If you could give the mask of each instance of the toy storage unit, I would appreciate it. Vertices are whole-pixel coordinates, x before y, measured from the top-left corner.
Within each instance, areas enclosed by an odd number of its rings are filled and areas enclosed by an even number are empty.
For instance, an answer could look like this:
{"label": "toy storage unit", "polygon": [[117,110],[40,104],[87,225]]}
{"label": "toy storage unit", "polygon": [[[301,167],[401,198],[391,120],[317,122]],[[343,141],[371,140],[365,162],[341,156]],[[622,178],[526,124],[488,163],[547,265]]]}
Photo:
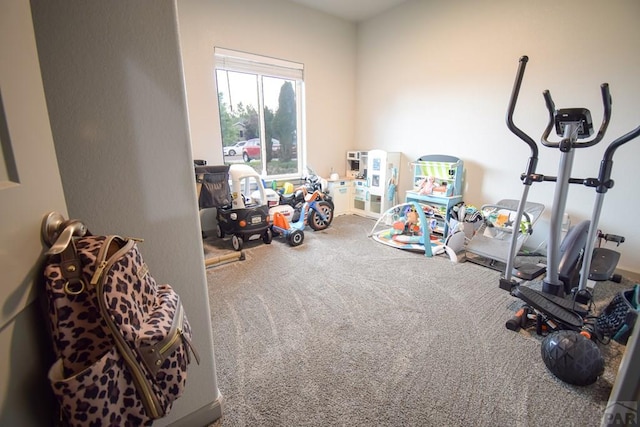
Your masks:
{"label": "toy storage unit", "polygon": [[[434,217],[436,223],[433,232],[441,235],[446,238],[448,236],[451,208],[462,201],[463,161],[457,157],[445,155],[424,155],[411,164],[413,172],[413,190],[407,191],[405,199],[406,202],[415,201],[420,203],[429,205],[439,210],[442,214],[442,218]],[[420,184],[429,177],[433,177],[437,185],[438,184],[446,185],[446,191],[435,191],[430,194],[421,194],[419,190]]]}
{"label": "toy storage unit", "polygon": [[[378,218],[390,207],[398,202],[393,193],[400,171],[401,152],[388,152],[381,150],[370,150],[368,151],[347,151],[347,177],[354,177],[350,205],[352,213],[371,218]],[[389,185],[394,181],[394,186]]]}
{"label": "toy storage unit", "polygon": [[329,194],[332,198],[334,203],[334,217],[350,213],[352,209],[351,202],[351,194],[353,179],[345,179],[331,180],[328,180],[328,188]]}

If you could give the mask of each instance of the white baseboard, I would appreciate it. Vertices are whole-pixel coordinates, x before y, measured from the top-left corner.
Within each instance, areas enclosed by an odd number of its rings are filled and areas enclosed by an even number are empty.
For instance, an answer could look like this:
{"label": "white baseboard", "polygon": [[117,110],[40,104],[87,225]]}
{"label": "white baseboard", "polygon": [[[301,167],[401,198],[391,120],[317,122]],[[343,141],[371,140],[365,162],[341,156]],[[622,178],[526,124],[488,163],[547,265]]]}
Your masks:
{"label": "white baseboard", "polygon": [[169,427],[207,427],[211,425],[222,417],[222,403],[223,399],[222,394],[218,393],[218,399],[211,402],[203,407],[172,423]]}
{"label": "white baseboard", "polygon": [[628,271],[626,270],[616,269],[615,273],[619,274],[625,278],[640,283],[640,273]]}

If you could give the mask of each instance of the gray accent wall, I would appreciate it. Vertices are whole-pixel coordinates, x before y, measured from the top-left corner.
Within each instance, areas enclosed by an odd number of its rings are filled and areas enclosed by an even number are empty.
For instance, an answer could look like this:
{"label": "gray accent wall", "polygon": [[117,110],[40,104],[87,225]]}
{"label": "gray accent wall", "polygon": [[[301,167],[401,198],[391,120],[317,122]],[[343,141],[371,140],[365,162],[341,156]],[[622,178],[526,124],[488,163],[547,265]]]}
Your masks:
{"label": "gray accent wall", "polygon": [[140,248],[153,276],[158,282],[171,284],[180,294],[194,333],[194,342],[201,356],[201,365],[191,364],[186,392],[175,404],[170,414],[153,425],[206,425],[219,417],[221,396],[217,387],[203,250],[199,221],[175,4],[175,0],[153,0],[106,2],[98,0],[66,1],[32,0],[32,13],[49,115],[69,216],[83,220],[93,234],[116,234],[144,238]]}

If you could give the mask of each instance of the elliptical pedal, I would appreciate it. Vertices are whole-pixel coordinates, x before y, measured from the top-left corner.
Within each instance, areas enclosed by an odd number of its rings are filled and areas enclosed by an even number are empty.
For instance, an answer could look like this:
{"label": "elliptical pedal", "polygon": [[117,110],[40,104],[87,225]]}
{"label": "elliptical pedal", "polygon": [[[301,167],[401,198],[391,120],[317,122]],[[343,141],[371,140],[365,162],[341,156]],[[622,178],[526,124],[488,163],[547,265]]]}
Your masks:
{"label": "elliptical pedal", "polygon": [[[574,330],[578,330],[582,328],[584,323],[582,317],[577,313],[565,307],[564,303],[558,304],[550,299],[548,294],[526,287],[518,286],[513,289],[513,295],[522,300],[527,304],[536,310]],[[573,302],[564,300],[566,302],[571,303]]]}
{"label": "elliptical pedal", "polygon": [[589,314],[589,309],[583,306],[579,305],[580,301],[578,301],[578,298],[574,299],[570,299],[564,298],[551,294],[541,292],[540,294],[545,298],[555,304],[560,306],[565,309],[569,311],[574,312],[583,317]]}
{"label": "elliptical pedal", "polygon": [[595,248],[594,250],[589,273],[589,279],[597,281],[611,280],[614,276],[615,269],[618,263],[620,257],[620,253],[607,248]]}

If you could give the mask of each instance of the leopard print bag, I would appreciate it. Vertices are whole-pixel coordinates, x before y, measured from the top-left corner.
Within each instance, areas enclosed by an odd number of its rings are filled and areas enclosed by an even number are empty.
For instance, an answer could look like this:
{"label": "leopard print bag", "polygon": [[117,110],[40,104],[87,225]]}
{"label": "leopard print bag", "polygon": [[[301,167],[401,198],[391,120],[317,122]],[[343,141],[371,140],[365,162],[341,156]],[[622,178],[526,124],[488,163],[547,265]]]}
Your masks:
{"label": "leopard print bag", "polygon": [[184,391],[191,352],[199,363],[198,355],[191,343],[192,331],[177,293],[168,284],[158,285],[149,273],[140,253],[136,240],[114,236],[94,236],[87,232],[71,238],[65,243],[53,245],[49,251],[45,269],[45,293],[53,345],[57,358],[49,371],[49,380],[60,405],[61,418],[66,425],[77,426],[132,426],[149,425],[156,419],[167,415],[173,403]]}

